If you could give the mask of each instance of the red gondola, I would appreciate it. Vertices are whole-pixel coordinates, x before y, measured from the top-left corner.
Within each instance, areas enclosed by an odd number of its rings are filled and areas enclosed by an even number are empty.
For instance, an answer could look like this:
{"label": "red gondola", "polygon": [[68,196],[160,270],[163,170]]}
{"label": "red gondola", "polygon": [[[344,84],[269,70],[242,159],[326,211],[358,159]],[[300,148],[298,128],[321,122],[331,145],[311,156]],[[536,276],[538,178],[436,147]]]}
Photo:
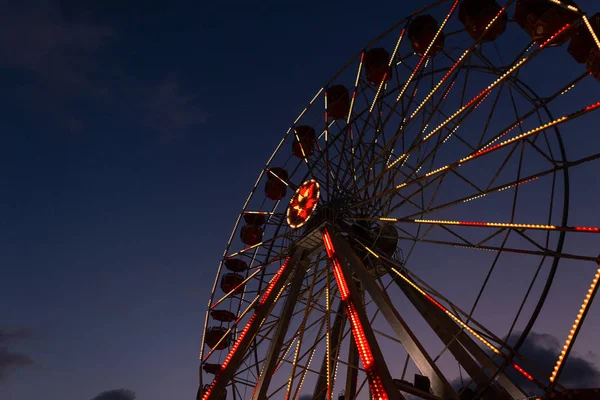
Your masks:
{"label": "red gondola", "polygon": [[508,17],[504,11],[493,23],[485,33],[485,31],[490,22],[499,14],[502,9],[495,0],[463,0],[459,7],[458,16],[459,20],[465,25],[468,34],[474,39],[478,39],[483,35],[481,42],[489,42],[494,40],[504,32],[506,28]]}
{"label": "red gondola", "polygon": [[[590,52],[593,48],[597,47],[586,25],[582,23],[576,29],[573,33],[567,51],[578,63],[582,64],[586,63]],[[590,23],[597,34],[600,33],[600,13],[598,13],[589,19]]]}
{"label": "red gondola", "polygon": [[350,96],[349,92],[347,88],[341,85],[336,85],[328,88],[327,91],[327,111],[328,117],[334,120],[345,119],[348,115],[350,107]]}
{"label": "red gondola", "polygon": [[215,374],[220,370],[221,366],[222,365],[218,364],[204,363],[202,367],[204,371],[210,374]]}
{"label": "red gondola", "polygon": [[250,214],[244,214],[244,220],[245,220],[247,224],[260,226],[265,224],[266,222],[266,216],[263,214],[252,214],[248,213]]}
{"label": "red gondola", "polygon": [[592,76],[593,76],[598,80],[600,80],[600,51],[597,47],[592,49],[589,55],[586,63],[586,67]]}
{"label": "red gondola", "polygon": [[365,72],[368,81],[373,84],[380,85],[385,76],[386,81],[390,79],[392,69],[389,68],[390,56],[388,52],[383,48],[373,48],[366,52],[364,60]]}
{"label": "red gondola", "polygon": [[247,270],[248,266],[246,262],[240,259],[227,259],[225,262],[225,267],[231,271],[236,272],[243,272]]}
{"label": "red gondola", "polygon": [[299,126],[294,129],[294,133],[296,137],[294,138],[292,150],[294,155],[299,158],[310,157],[314,152],[315,145],[316,139],[316,132],[312,127],[308,126]]}
{"label": "red gondola", "polygon": [[[411,22],[408,28],[408,36],[412,44],[412,48],[417,55],[422,56],[432,42],[439,28],[438,22],[436,21],[434,17],[428,14],[419,16],[414,19]],[[445,38],[444,32],[440,32],[434,44],[428,54],[429,56],[433,56],[443,49]]]}
{"label": "red gondola", "polygon": [[[514,18],[518,24],[533,40],[537,44],[544,43],[564,27],[568,24],[573,24],[579,16],[575,13],[565,9],[547,0],[517,0]],[[547,46],[558,46],[564,44],[570,37],[565,34],[561,34],[554,38]],[[564,5],[574,5],[573,1],[569,0],[561,0]]]}
{"label": "red gondola", "polygon": [[228,293],[236,289],[234,294],[238,294],[244,291],[244,284],[242,284],[244,280],[243,276],[236,273],[227,273],[222,277],[220,286],[222,290],[226,293]]}
{"label": "red gondola", "polygon": [[218,350],[222,350],[230,346],[232,339],[232,334],[226,335],[228,329],[224,327],[219,327],[213,326],[208,329],[205,336],[205,341],[206,345],[212,349]]}
{"label": "red gondola", "polygon": [[243,226],[240,233],[240,237],[243,243],[248,244],[246,245],[252,246],[261,242],[264,231],[260,226],[248,224]]}
{"label": "red gondola", "polygon": [[[267,181],[265,185],[265,193],[268,198],[276,201],[280,200],[285,197],[287,190],[287,186],[284,182],[288,180],[289,175],[284,169],[280,168],[272,168],[266,173],[267,177]],[[261,235],[262,238],[262,232]]]}
{"label": "red gondola", "polygon": [[232,322],[236,320],[236,316],[233,312],[226,310],[212,310],[210,313],[212,318],[218,321],[227,323]]}

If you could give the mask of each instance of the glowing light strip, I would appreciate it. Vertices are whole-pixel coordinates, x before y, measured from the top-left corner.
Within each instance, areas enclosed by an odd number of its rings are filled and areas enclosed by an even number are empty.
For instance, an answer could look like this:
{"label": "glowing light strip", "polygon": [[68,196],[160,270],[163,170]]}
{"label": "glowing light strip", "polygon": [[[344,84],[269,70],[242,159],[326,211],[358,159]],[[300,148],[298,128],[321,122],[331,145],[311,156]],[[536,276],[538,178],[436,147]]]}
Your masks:
{"label": "glowing light strip", "polygon": [[513,130],[517,127],[521,125],[523,122],[523,120],[520,120],[505,130],[505,131],[498,135],[486,145],[482,147],[482,150],[487,148],[491,146],[497,141]]}
{"label": "glowing light strip", "polygon": [[271,170],[272,169],[267,168],[268,173],[276,178],[281,182],[285,184],[285,185],[289,187],[289,184],[278,175]]}
{"label": "glowing light strip", "polygon": [[596,272],[589,289],[581,306],[578,314],[573,324],[570,332],[559,356],[550,378],[551,383],[555,381],[567,354],[572,346],[574,337],[580,329],[582,318],[597,287],[600,276],[600,267]]}
{"label": "glowing light strip", "polygon": [[[600,101],[583,109],[557,119],[538,127],[491,147],[479,151],[473,154],[463,158],[456,162],[431,171],[424,175],[423,177],[412,180],[412,181],[403,183],[395,187],[392,191],[399,189],[413,183],[420,181],[424,178],[437,174],[451,168],[459,166],[471,160],[489,152],[494,151],[532,135],[550,127],[560,124],[572,118],[600,107]],[[386,192],[381,192],[379,196],[386,194]]]}
{"label": "glowing light strip", "polygon": [[256,271],[249,276],[241,283],[232,290],[226,294],[220,299],[209,307],[210,310],[212,310],[216,307],[223,301],[226,299],[234,292],[240,287],[244,285],[250,280],[258,274],[263,269],[257,269]]}
{"label": "glowing light strip", "polygon": [[453,4],[449,12],[443,21],[432,40],[429,44],[426,50],[404,86],[396,100],[396,104],[400,100],[409,85],[416,74],[420,68],[424,60],[427,58],[431,48],[436,44],[438,38],[450,17],[453,12],[457,6],[460,0],[456,0]]}
{"label": "glowing light strip", "polygon": [[583,15],[582,18],[592,37],[599,50],[600,50],[600,41],[596,33],[588,19],[587,16]]}
{"label": "glowing light strip", "polygon": [[380,83],[375,96],[369,110],[369,113],[372,113],[373,110],[381,92],[382,88],[386,87],[387,78],[390,73],[393,62],[397,53],[397,51],[405,33],[405,28],[403,28],[400,35],[393,52],[388,63],[388,67]]}
{"label": "glowing light strip", "polygon": [[242,341],[245,337],[250,329],[254,324],[257,318],[258,312],[267,300],[271,293],[275,285],[288,265],[290,259],[287,258],[278,271],[269,283],[258,304],[253,314],[240,334],[230,350],[228,355],[217,372],[213,381],[203,395],[202,400],[207,400],[211,393],[214,386],[238,349]]}
{"label": "glowing light strip", "polygon": [[563,7],[567,8],[572,11],[578,13],[581,11],[576,7],[572,5],[565,4],[558,0],[548,0],[551,2]]}
{"label": "glowing light strip", "polygon": [[304,147],[296,130],[295,128],[294,130],[294,134],[297,142],[300,148],[303,160],[308,164],[307,155],[306,157],[306,152],[304,151]]}
{"label": "glowing light strip", "polygon": [[[302,387],[305,380],[306,374],[312,362],[314,355],[316,351],[317,347],[315,346],[311,352],[308,362],[304,368],[303,374],[300,382],[296,390],[296,394],[294,400],[298,400],[299,394],[300,396],[300,391]],[[317,337],[321,334],[323,325],[325,324],[322,324],[318,334]]]}
{"label": "glowing light strip", "polygon": [[[462,61],[470,52],[469,50],[466,50],[459,58],[457,61],[448,71],[437,84],[429,93],[410,116],[411,121],[417,113],[422,109],[427,102],[435,93],[456,68],[459,66]],[[454,84],[454,81],[446,93],[446,95]]]}
{"label": "glowing light strip", "polygon": [[462,203],[464,203],[485,197],[487,194],[495,192],[499,192],[516,187],[522,184],[534,181],[540,178],[538,177],[533,177],[535,178],[526,179],[516,183],[505,185],[488,193],[484,193],[466,198],[462,200]]}
{"label": "glowing light strip", "polygon": [[321,88],[316,94],[313,98],[309,103],[309,104],[300,114],[296,119],[293,124],[294,125],[299,121],[309,108],[314,102],[318,97],[324,89],[325,88]]}
{"label": "glowing light strip", "polygon": [[[431,302],[462,327],[470,333],[492,351],[496,354],[504,358],[506,358],[502,352],[491,343],[476,332],[461,320],[419,287],[407,277],[391,266],[389,266],[393,272],[406,282],[417,291]],[[516,363],[510,364],[519,372],[529,380],[533,380],[534,378]]]}
{"label": "glowing light strip", "polygon": [[[514,65],[491,84],[462,107],[448,118],[448,119],[422,138],[420,144],[426,141],[443,128],[451,121],[484,96],[500,83],[507,77],[514,72],[532,57],[531,54],[530,56],[526,56]],[[540,46],[540,50],[554,40],[560,34],[570,27],[570,23],[560,29],[553,35],[543,43]],[[405,153],[401,158],[405,156]]]}
{"label": "glowing light strip", "polygon": [[350,106],[346,122],[349,125],[350,121],[357,93],[358,86],[361,73],[364,59],[365,55],[365,53],[363,50],[359,64],[355,81],[353,94],[351,100]]}
{"label": "glowing light strip", "polygon": [[389,400],[388,395],[384,388],[382,379],[376,370],[374,357],[364,331],[354,304],[350,296],[349,288],[341,269],[341,265],[332,244],[329,232],[324,228],[322,235],[327,254],[333,266],[334,275],[339,291],[341,299],[345,306],[347,315],[350,322],[351,330],[357,346],[358,352],[368,378],[372,396],[374,399],[383,400]]}
{"label": "glowing light strip", "polygon": [[[382,217],[377,219],[381,221],[408,223],[426,224],[445,225],[459,225],[466,226],[489,227],[495,227],[521,229],[552,230],[560,231],[587,232],[600,233],[600,227],[592,227],[576,226],[572,227],[568,226],[561,226],[537,224],[507,223],[495,222],[458,221],[446,220],[407,219]],[[361,220],[361,219],[368,220],[370,218],[361,218],[357,217],[352,219]]]}

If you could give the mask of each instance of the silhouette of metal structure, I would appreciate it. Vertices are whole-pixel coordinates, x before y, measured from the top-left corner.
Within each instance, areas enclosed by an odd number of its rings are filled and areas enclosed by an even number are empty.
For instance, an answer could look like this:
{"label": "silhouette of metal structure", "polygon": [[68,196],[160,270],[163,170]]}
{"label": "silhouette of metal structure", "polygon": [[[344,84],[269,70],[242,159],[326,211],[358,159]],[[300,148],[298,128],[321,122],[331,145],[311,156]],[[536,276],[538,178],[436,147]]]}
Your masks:
{"label": "silhouette of metal structure", "polygon": [[[563,135],[570,132],[570,121],[583,119],[600,107],[598,87],[600,76],[600,16],[589,17],[568,0],[510,0],[502,5],[495,0],[442,0],[405,18],[372,42],[321,88],[293,124],[265,165],[242,208],[218,268],[205,319],[201,349],[200,387],[196,399],[297,399],[309,390],[312,399],[404,399],[408,394],[425,399],[478,399],[501,400],[529,398],[516,379],[522,377],[538,388],[543,399],[600,398],[594,389],[574,391],[562,387],[558,380],[596,293],[600,276],[597,255],[566,247],[566,238],[598,237],[599,228],[569,224],[570,173],[600,157],[597,152],[578,159],[567,159]],[[519,352],[546,302],[560,262],[580,263],[592,280],[573,325],[563,330],[567,338],[550,376]],[[474,301],[466,310],[441,293],[458,284]],[[513,304],[510,314],[490,318],[505,302]],[[352,29],[352,22],[337,23],[335,29]],[[451,382],[460,375],[463,387],[457,389]],[[460,274],[478,275],[466,283]],[[519,329],[517,342],[506,340]],[[492,290],[493,302],[481,300]],[[414,372],[414,380],[407,381],[408,370]]]}

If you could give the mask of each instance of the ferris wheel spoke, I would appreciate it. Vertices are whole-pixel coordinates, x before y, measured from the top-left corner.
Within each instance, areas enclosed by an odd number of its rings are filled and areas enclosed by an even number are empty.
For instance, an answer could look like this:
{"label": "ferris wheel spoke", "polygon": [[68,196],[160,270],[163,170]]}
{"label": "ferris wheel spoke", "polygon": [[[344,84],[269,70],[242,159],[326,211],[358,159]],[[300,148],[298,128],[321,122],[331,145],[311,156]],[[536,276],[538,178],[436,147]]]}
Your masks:
{"label": "ferris wheel spoke", "polygon": [[[402,135],[406,126],[415,119],[415,117],[424,106],[431,98],[435,92],[439,89],[446,80],[466,59],[469,60],[472,51],[477,48],[479,41],[476,41],[469,49],[464,52],[439,82],[429,93],[413,113],[401,130],[399,129],[391,142],[394,143],[397,138]],[[483,93],[465,105],[444,123],[439,126],[422,140],[426,140],[446,125],[463,111],[486,95],[486,93]],[[487,27],[485,31],[489,29],[493,23],[497,19],[503,14],[508,6],[508,4],[497,14]],[[396,100],[396,105],[406,90],[406,86],[405,86]],[[372,160],[372,165],[381,155]],[[491,91],[490,87],[484,91],[487,92]],[[407,86],[412,78],[412,74],[410,79],[407,82]],[[443,23],[438,32],[438,34],[443,27]],[[417,67],[420,67],[422,60],[421,60]],[[513,2],[510,0],[509,4]]]}
{"label": "ferris wheel spoke", "polygon": [[359,355],[367,374],[372,395],[377,398],[402,399],[402,397],[396,389],[386,365],[382,362],[383,357],[370,327],[367,323],[366,317],[363,309],[359,306],[360,302],[357,294],[356,287],[352,279],[347,279],[348,274],[344,266],[340,262],[332,244],[331,237],[326,228],[323,232],[323,238],[327,253],[333,265],[333,269],[336,282],[349,319],[353,335],[358,346]]}
{"label": "ferris wheel spoke", "polygon": [[427,173],[423,176],[401,184],[389,191],[383,192],[376,195],[369,199],[356,203],[353,207],[361,205],[377,198],[396,191],[404,187],[424,180],[432,176],[437,175],[450,169],[458,167],[463,165],[486,154],[493,152],[525,139],[530,136],[534,135],[547,128],[560,125],[567,121],[575,119],[592,111],[600,107],[600,102],[598,102],[554,120],[543,125],[537,127],[519,135],[495,145],[491,146],[463,158],[455,162],[431,171]]}
{"label": "ferris wheel spoke", "polygon": [[[394,281],[398,284],[418,310],[425,318],[458,361],[479,385],[487,385],[489,379],[483,371],[496,372],[497,366],[492,362],[490,357],[462,331],[465,330],[492,351],[496,354],[503,355],[497,347],[484,337],[485,335],[469,326],[453,313],[443,306],[429,294],[419,287],[416,283],[401,272],[405,267],[394,267],[392,261],[373,252],[379,258],[389,264],[390,273]],[[509,390],[514,397],[523,393],[502,373],[499,380],[504,388]],[[525,374],[528,378],[534,378],[514,362],[514,368]],[[438,316],[433,323],[431,318],[432,313],[439,313],[441,308],[444,318]],[[419,302],[419,296],[411,296],[411,289],[429,301]],[[497,342],[503,343],[498,337],[487,331]],[[468,320],[484,329],[481,325],[472,319]],[[445,299],[454,310],[458,308]],[[476,364],[471,357],[475,358],[481,367]],[[445,325],[441,322],[446,319]],[[466,316],[466,312],[461,313]],[[443,325],[447,326],[442,329]]]}
{"label": "ferris wheel spoke", "polygon": [[443,226],[446,225],[457,225],[473,227],[503,228],[525,230],[536,230],[559,231],[569,232],[592,233],[600,233],[600,228],[596,227],[574,226],[561,226],[538,224],[506,223],[502,222],[489,222],[438,220],[403,219],[386,217],[374,218],[366,218],[356,217],[355,220],[372,220],[403,223],[422,224],[431,224]]}
{"label": "ferris wheel spoke", "polygon": [[441,398],[458,398],[458,396],[433,361],[426,352],[414,333],[410,329],[406,323],[390,303],[387,296],[378,285],[373,282],[371,276],[360,259],[350,247],[346,244],[344,240],[335,235],[330,235],[331,245],[339,253],[340,257],[344,257],[348,261],[350,266],[377,306],[382,312],[389,325],[393,328],[399,340],[403,345],[421,373],[429,377],[432,382],[433,393]]}
{"label": "ferris wheel spoke", "polygon": [[[311,307],[307,306],[304,311],[304,315],[297,334],[298,340],[297,339],[296,349],[294,353],[294,358],[292,364],[292,368],[289,379],[286,393],[285,400],[289,400],[292,391],[297,364],[300,351],[305,331],[306,323],[312,309]],[[307,305],[312,303],[312,299],[317,277],[316,270],[313,275],[307,299]],[[283,359],[286,359],[285,354]]]}
{"label": "ferris wheel spoke", "polygon": [[258,302],[259,306],[247,323],[244,329],[237,339],[209,387],[202,396],[202,400],[207,400],[213,391],[218,394],[222,392],[234,374],[255,335],[263,322],[268,315],[270,309],[276,300],[276,296],[283,287],[288,277],[302,260],[303,252],[298,251],[290,258],[286,259],[278,272],[271,281]]}
{"label": "ferris wheel spoke", "polygon": [[303,279],[306,271],[305,267],[301,263],[294,273],[290,287],[288,292],[288,296],[285,301],[283,307],[275,332],[271,340],[266,359],[252,396],[252,400],[263,399],[266,395],[270,381],[276,367],[276,362],[281,350],[283,344],[284,336],[287,330],[294,308],[296,298],[300,291]]}
{"label": "ferris wheel spoke", "polygon": [[[404,267],[395,267],[392,262],[383,256],[379,256],[384,263],[390,270],[390,274],[394,280],[421,314],[434,329],[438,335],[469,374],[475,379],[484,379],[477,384],[483,384],[489,381],[488,377],[481,373],[481,369],[472,362],[471,356],[475,358],[485,370],[496,372],[497,366],[492,362],[491,358],[464,333],[465,330],[488,348],[495,354],[506,357],[497,347],[468,325],[422,289],[411,279],[400,271]],[[502,372],[498,378],[503,387],[508,390],[514,398],[520,398],[523,394]],[[545,386],[538,381],[517,364],[513,363],[514,368],[533,382],[545,388]],[[439,314],[433,323],[431,318],[435,313]],[[444,325],[443,320],[447,328],[440,329],[440,324]],[[453,346],[454,341],[458,342]],[[453,329],[457,333],[452,333]],[[456,346],[459,342],[461,346]],[[468,320],[473,322],[472,318]]]}
{"label": "ferris wheel spoke", "polygon": [[[515,63],[505,72],[491,84],[468,102],[456,111],[448,118],[434,129],[423,137],[418,143],[401,156],[398,160],[401,160],[416,149],[421,146],[444,128],[456,118],[467,112],[472,112],[476,104],[497,86],[516,72],[527,62],[539,54],[543,48],[553,41],[558,35],[564,33],[569,27],[569,25],[558,31],[545,42],[540,45],[532,54],[524,57]],[[371,164],[375,162],[381,155],[372,160]],[[392,164],[388,169],[393,166]]]}
{"label": "ferris wheel spoke", "polygon": [[487,245],[466,244],[461,242],[455,242],[439,240],[423,239],[418,239],[407,237],[399,237],[399,240],[410,241],[416,243],[426,243],[436,245],[452,246],[452,247],[476,250],[499,252],[539,256],[550,256],[558,258],[585,261],[594,261],[597,259],[597,255],[593,256],[588,256],[576,254],[572,254],[563,252],[558,253],[549,249],[542,251],[518,248],[512,248],[504,246],[503,247]]}
{"label": "ferris wheel spoke", "polygon": [[[488,186],[485,190],[437,205],[433,207],[428,207],[427,209],[400,217],[399,219],[410,219],[423,214],[424,213],[432,213],[444,209],[452,207],[475,200],[479,200],[491,194],[502,192],[506,190],[513,189],[518,186],[536,181],[541,178],[557,172],[567,168],[571,168],[600,159],[600,152],[577,160],[564,163],[559,166],[541,171],[541,172],[518,179],[505,184],[498,185],[491,187]],[[411,198],[418,193],[416,192],[406,198]],[[393,207],[391,211],[395,211]]]}
{"label": "ferris wheel spoke", "polygon": [[[575,341],[591,305],[597,293],[599,287],[598,283],[600,279],[600,268],[598,268],[594,276],[581,306],[564,345],[553,370],[550,377],[550,391],[557,383],[560,375],[564,368],[564,363],[573,347]],[[596,261],[600,266],[600,257]]]}

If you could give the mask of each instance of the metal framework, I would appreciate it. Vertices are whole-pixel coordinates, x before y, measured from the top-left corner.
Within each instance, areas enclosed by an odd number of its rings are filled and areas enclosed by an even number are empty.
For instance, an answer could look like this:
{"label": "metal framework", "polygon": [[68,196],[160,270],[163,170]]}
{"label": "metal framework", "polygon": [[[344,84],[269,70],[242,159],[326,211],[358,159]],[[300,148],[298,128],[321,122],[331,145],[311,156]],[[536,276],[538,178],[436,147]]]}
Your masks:
{"label": "metal framework", "polygon": [[[319,400],[405,399],[408,395],[431,400],[460,399],[513,400],[529,398],[566,398],[572,392],[561,385],[559,379],[598,289],[600,259],[597,247],[600,228],[587,225],[588,216],[580,212],[585,197],[570,181],[600,158],[599,142],[585,131],[600,103],[597,87],[600,76],[600,25],[569,1],[547,0],[545,15],[527,9],[525,0],[481,1],[482,13],[469,15],[468,0],[441,0],[403,19],[362,50],[316,94],[287,131],[264,167],[244,204],[219,264],[206,312],[200,355],[200,386],[196,400],[297,399],[306,395]],[[572,295],[561,290],[565,264],[573,272],[568,279],[587,289],[573,324],[548,333],[567,337],[550,377],[526,356],[526,341],[538,322],[554,318],[543,304]],[[581,35],[590,53],[584,67],[567,61]],[[534,22],[552,30],[539,37]],[[552,80],[536,77],[551,66]],[[594,396],[596,392],[579,390],[577,396]],[[578,209],[568,210],[575,195]],[[565,57],[565,63],[554,63],[556,57]],[[583,138],[587,152],[580,151]]]}

